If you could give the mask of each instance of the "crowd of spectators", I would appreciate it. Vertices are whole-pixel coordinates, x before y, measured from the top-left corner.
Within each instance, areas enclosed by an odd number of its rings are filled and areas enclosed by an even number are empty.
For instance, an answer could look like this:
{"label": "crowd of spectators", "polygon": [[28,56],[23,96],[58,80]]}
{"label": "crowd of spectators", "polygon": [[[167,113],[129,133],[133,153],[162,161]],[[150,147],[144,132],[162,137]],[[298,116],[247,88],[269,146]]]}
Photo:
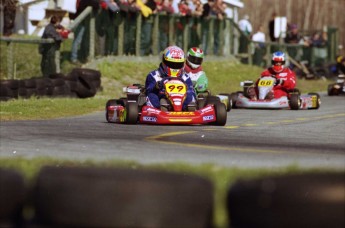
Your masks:
{"label": "crowd of spectators", "polygon": [[[183,47],[184,38],[183,33],[186,28],[190,31],[188,40],[189,46],[201,46],[206,53],[209,37],[210,18],[213,17],[222,20],[230,15],[223,0],[209,0],[204,4],[199,0],[77,0],[77,16],[88,6],[92,6],[96,14],[96,30],[100,38],[99,45],[99,51],[103,55],[112,55],[118,53],[118,27],[124,20],[124,37],[123,52],[127,55],[132,55],[136,54],[136,36],[137,18],[141,13],[142,17],[139,55],[148,55],[152,54],[152,35],[154,14],[160,14],[159,27],[158,50],[161,51],[168,47],[169,27],[168,15],[178,15],[183,17],[177,17],[174,23],[174,36],[176,41],[176,45]],[[74,39],[72,47],[71,62],[76,63],[83,59],[78,53],[81,49],[82,43],[86,34],[86,22],[82,23],[74,30]],[[214,48],[213,53],[215,54],[219,53],[219,37],[220,23],[214,23],[213,44]],[[201,24],[201,33],[198,32],[198,24]]]}

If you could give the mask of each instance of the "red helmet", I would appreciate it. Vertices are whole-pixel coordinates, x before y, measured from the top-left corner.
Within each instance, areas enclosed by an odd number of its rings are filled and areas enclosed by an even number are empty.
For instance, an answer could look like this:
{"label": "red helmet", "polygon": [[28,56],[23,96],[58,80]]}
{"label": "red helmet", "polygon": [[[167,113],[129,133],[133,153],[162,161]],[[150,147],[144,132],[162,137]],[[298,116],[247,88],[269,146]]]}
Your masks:
{"label": "red helmet", "polygon": [[182,49],[176,46],[170,46],[165,49],[163,54],[162,57],[162,64],[164,72],[167,76],[172,77],[178,77],[182,75],[184,67],[185,59],[185,55]]}
{"label": "red helmet", "polygon": [[282,72],[284,68],[285,62],[285,54],[283,52],[279,51],[278,51],[274,53],[273,54],[272,59],[271,63],[272,61],[272,67],[273,71],[275,71],[277,73]]}

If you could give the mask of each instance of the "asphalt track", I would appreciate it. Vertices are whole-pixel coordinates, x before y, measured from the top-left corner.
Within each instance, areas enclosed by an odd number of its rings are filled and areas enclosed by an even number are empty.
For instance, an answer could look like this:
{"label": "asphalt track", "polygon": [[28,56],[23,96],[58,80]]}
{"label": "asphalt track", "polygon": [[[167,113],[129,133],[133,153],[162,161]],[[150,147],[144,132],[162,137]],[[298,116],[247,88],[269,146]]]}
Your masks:
{"label": "asphalt track", "polygon": [[222,127],[209,125],[197,126],[177,126],[137,125],[110,124],[105,121],[105,112],[98,112],[82,116],[50,120],[1,122],[0,131],[0,157],[19,157],[30,158],[44,156],[84,161],[89,159],[98,160],[106,160],[113,159],[137,161],[141,163],[180,162],[196,164],[206,163],[240,167],[260,167],[273,168],[294,165],[308,168],[315,167],[345,170],[345,97],[330,97],[321,93],[321,108],[317,110],[256,110],[234,109],[229,112],[226,126]]}

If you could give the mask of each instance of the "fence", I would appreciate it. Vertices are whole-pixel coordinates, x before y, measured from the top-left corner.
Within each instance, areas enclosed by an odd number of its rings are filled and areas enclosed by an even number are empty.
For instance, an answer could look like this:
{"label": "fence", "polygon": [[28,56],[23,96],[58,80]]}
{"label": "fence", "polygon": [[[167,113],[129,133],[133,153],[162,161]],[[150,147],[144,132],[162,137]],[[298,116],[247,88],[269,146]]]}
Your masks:
{"label": "fence", "polygon": [[[317,64],[317,60],[329,61],[333,61],[336,55],[338,43],[338,30],[335,28],[329,28],[328,39],[328,45],[324,48],[312,48],[297,44],[290,44],[267,42],[263,44],[264,48],[258,48],[258,43],[252,41],[242,33],[237,24],[230,17],[223,20],[212,17],[205,19],[202,18],[163,14],[164,13],[156,14],[145,17],[139,13],[133,14],[129,18],[129,13],[115,13],[109,20],[109,12],[103,10],[95,12],[89,6],[72,22],[68,28],[74,32],[81,23],[87,24],[83,41],[81,45],[82,53],[81,57],[82,61],[91,61],[95,56],[114,55],[127,55],[142,56],[151,54],[158,55],[166,46],[174,44],[180,46],[184,51],[193,46],[199,46],[204,50],[207,55],[228,56],[236,56],[244,63],[266,66],[271,63],[268,60],[269,54],[278,49],[288,52],[291,58],[298,60],[307,59],[312,65]],[[13,78],[15,61],[13,58],[13,47],[13,42],[38,44],[45,42],[52,42],[52,40],[36,39],[25,39],[5,37],[1,37],[1,41],[7,42],[7,78]],[[60,53],[56,52],[57,69],[60,70]],[[247,48],[243,51],[240,48],[241,39],[246,41]]]}

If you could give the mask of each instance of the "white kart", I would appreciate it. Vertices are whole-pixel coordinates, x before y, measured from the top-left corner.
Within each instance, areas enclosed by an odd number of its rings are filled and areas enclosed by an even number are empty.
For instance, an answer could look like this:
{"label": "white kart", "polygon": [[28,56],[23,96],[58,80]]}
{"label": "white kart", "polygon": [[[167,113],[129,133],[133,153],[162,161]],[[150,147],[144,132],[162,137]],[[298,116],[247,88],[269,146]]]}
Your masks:
{"label": "white kart", "polygon": [[271,91],[276,81],[275,77],[270,76],[261,78],[258,83],[258,99],[250,99],[247,93],[248,87],[253,86],[255,82],[251,81],[247,81],[241,82],[241,86],[244,88],[243,91],[239,91],[231,94],[232,104],[233,108],[238,108],[271,109],[289,109],[293,110],[306,109],[318,109],[321,103],[319,94],[315,93],[310,93],[301,95],[298,89],[295,89],[289,92],[288,96],[284,96],[280,98],[275,99],[266,99],[267,94]]}

